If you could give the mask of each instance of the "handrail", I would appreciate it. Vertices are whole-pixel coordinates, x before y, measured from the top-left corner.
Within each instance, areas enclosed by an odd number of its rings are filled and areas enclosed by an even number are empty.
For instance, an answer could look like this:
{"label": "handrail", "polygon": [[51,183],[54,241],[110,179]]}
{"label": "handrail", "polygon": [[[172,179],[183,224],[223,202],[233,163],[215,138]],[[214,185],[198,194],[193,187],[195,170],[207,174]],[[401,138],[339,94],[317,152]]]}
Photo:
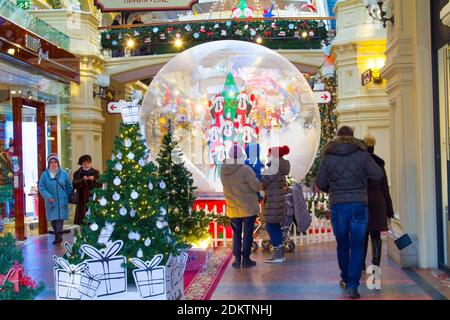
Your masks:
{"label": "handrail", "polygon": [[15,6],[11,1],[7,0],[0,0],[0,16],[4,17],[7,20],[12,22],[45,39],[66,50],[69,50],[70,44],[70,40],[69,36],[53,27],[43,20],[36,17],[31,16],[28,11],[21,9]]}
{"label": "handrail", "polygon": [[188,24],[193,23],[202,23],[225,22],[229,21],[240,22],[252,22],[273,20],[277,21],[278,20],[287,21],[285,20],[294,21],[300,20],[303,21],[320,21],[318,20],[327,21],[334,21],[337,19],[334,17],[274,17],[270,18],[255,18],[233,19],[232,18],[226,19],[218,19],[196,20],[188,20],[184,21],[176,20],[170,20],[162,22],[149,23],[143,24],[132,24],[112,26],[102,26],[98,27],[98,30],[130,29],[139,28],[150,26],[158,26],[171,24],[176,25]]}

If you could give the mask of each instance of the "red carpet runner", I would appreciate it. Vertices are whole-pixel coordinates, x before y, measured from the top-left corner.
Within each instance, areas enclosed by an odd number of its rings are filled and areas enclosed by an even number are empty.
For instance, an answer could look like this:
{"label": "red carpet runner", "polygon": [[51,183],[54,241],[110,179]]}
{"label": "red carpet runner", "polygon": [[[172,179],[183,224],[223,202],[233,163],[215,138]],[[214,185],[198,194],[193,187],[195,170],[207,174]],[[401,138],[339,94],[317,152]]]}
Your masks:
{"label": "red carpet runner", "polygon": [[231,248],[223,247],[219,247],[214,252],[208,264],[206,269],[198,272],[185,272],[185,300],[210,300],[222,276],[232,257]]}

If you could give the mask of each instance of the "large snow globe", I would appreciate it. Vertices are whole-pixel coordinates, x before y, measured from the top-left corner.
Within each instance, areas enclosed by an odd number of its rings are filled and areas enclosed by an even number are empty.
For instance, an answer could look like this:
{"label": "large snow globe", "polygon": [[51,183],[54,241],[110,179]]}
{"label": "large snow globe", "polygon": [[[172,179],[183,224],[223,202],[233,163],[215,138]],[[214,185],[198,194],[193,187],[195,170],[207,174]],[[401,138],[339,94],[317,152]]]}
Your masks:
{"label": "large snow globe", "polygon": [[184,154],[183,160],[192,173],[199,192],[221,192],[220,167],[228,157],[228,151],[233,144],[238,144],[244,149],[249,144],[259,143],[261,148],[261,161],[266,161],[268,147],[288,145],[292,152],[285,158],[291,161],[291,176],[298,181],[304,178],[312,164],[318,148],[320,139],[320,114],[309,85],[299,70],[281,55],[267,48],[253,43],[229,40],[212,42],[196,46],[179,54],[164,66],[152,81],[143,100],[141,120],[152,155],[156,155],[159,150],[162,137],[167,131],[170,123],[174,131],[174,135]]}

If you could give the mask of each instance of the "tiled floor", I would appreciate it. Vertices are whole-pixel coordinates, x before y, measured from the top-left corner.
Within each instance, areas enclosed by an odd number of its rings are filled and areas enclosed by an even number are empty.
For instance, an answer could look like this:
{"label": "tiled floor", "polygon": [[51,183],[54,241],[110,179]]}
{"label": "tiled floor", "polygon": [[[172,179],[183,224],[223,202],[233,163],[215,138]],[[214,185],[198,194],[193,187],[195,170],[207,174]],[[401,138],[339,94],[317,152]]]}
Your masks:
{"label": "tiled floor", "polygon": [[[212,299],[238,300],[243,299],[269,299],[298,300],[307,299],[311,300],[320,299],[332,300],[347,299],[342,289],[338,287],[339,275],[334,242],[297,247],[295,252],[286,255],[288,261],[281,265],[268,265],[263,262],[264,257],[268,255],[260,250],[253,257],[258,263],[257,267],[250,269],[236,269],[229,267],[225,273],[218,287],[213,295]],[[438,291],[432,288],[419,277],[414,277],[415,271],[404,271],[397,265],[388,259],[385,248],[381,268],[382,276],[381,290],[369,290],[365,284],[366,275],[362,280],[360,290],[363,299],[386,300],[406,299],[413,300],[446,299]]]}
{"label": "tiled floor", "polygon": [[[335,300],[348,298],[338,286],[339,277],[335,249],[335,244],[332,242],[298,247],[294,253],[287,254],[288,261],[282,265],[268,265],[263,263],[263,259],[267,254],[259,250],[254,256],[258,264],[255,268],[236,270],[229,265],[211,299],[237,300],[244,299],[281,299],[285,300],[314,299],[330,299]],[[422,300],[439,299],[445,299],[445,297],[424,280],[428,278],[418,275],[427,271],[422,270],[415,272],[411,270],[403,270],[387,258],[385,248],[382,266],[382,290],[369,290],[364,284],[364,277],[360,291],[364,299],[418,299]],[[52,244],[53,236],[49,235],[31,239],[22,244],[24,256],[24,264],[28,274],[34,278],[44,282],[47,288],[37,299],[54,299],[53,269],[52,254],[63,255],[65,251],[62,245],[56,246]],[[64,234],[65,240],[71,242],[73,237],[69,234]]]}

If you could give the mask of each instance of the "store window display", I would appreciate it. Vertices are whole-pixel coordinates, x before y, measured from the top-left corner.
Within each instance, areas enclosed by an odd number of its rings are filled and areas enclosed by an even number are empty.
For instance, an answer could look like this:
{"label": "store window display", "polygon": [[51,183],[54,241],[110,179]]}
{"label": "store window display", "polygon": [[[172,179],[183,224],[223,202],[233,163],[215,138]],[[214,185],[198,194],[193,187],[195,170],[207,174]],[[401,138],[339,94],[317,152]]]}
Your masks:
{"label": "store window display", "polygon": [[[39,168],[38,161],[40,157],[46,158],[50,153],[57,153],[61,161],[61,167],[65,169],[71,169],[71,141],[70,84],[39,73],[34,69],[6,62],[0,62],[0,235],[7,233],[17,234],[16,226],[21,224],[15,211],[19,212],[17,208],[17,196],[23,201],[23,217],[24,233],[27,237],[39,234],[39,192],[38,188]],[[26,101],[35,102],[42,104],[43,116],[39,121],[39,110],[27,105]],[[25,101],[19,111],[13,100],[19,98]],[[40,150],[37,143],[40,132],[45,133]],[[17,127],[21,132],[21,143],[15,140]],[[14,191],[23,188],[23,198]],[[19,184],[19,176],[24,178]]]}

